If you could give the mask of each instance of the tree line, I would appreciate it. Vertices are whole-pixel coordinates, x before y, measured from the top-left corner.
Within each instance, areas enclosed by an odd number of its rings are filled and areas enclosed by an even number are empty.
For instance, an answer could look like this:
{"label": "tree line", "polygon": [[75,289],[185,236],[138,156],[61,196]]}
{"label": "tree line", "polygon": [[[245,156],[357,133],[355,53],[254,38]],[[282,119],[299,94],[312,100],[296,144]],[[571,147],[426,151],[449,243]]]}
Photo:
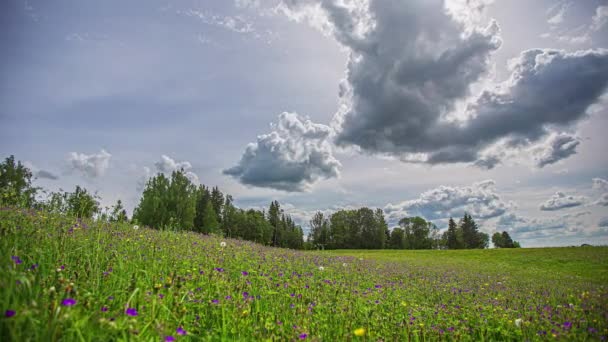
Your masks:
{"label": "tree line", "polygon": [[[421,217],[407,217],[400,220],[397,227],[389,229],[382,210],[364,207],[351,210],[340,210],[327,216],[320,212],[316,213],[310,222],[310,232],[305,241],[302,227],[296,224],[292,217],[284,212],[278,201],[272,201],[267,209],[242,209],[235,206],[232,196],[222,193],[219,188],[193,184],[183,170],[176,170],[169,176],[159,173],[147,180],[139,202],[130,219],[120,199],[111,207],[101,208],[99,196],[79,186],[72,192],[63,191],[49,192],[32,185],[32,171],[11,156],[0,164],[0,205],[13,207],[30,208],[77,217],[114,222],[129,222],[157,229],[183,230],[247,240],[270,246],[297,249],[458,249],[487,248],[489,244],[489,235],[482,232],[468,213],[457,223],[450,217],[447,231],[441,235],[437,226]],[[491,237],[495,247],[508,248],[519,247],[519,243],[511,239],[507,232],[496,233]]]}

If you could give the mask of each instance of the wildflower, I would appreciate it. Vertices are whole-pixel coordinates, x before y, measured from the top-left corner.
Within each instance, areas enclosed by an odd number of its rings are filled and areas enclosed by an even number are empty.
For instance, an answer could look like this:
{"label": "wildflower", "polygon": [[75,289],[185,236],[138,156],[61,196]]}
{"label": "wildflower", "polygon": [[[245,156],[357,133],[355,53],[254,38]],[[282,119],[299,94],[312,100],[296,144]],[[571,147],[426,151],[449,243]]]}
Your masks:
{"label": "wildflower", "polygon": [[348,266],[347,263],[343,263],[342,265],[343,267],[347,267]]}
{"label": "wildflower", "polygon": [[515,320],[515,325],[518,327],[520,327],[522,322],[522,320],[523,319],[519,318]]}
{"label": "wildflower", "polygon": [[224,272],[224,269],[222,268],[216,268],[214,269],[218,272]]}
{"label": "wildflower", "polygon": [[8,318],[15,316],[16,312],[17,311],[11,310],[6,310],[5,313],[5,317]]}
{"label": "wildflower", "polygon": [[127,308],[125,312],[127,314],[125,315],[132,316],[138,316],[137,310],[134,308]]}
{"label": "wildflower", "polygon": [[22,260],[17,256],[11,256],[11,258],[14,262],[16,264],[21,264],[22,262]]}
{"label": "wildflower", "polygon": [[364,336],[366,332],[367,331],[363,328],[359,328],[355,330],[354,331],[354,335],[360,337]]}
{"label": "wildflower", "polygon": [[213,299],[211,302],[214,304],[219,304],[219,300],[217,299]]}
{"label": "wildflower", "polygon": [[167,342],[171,342],[176,341],[175,337],[170,335],[169,335],[165,337],[164,341]]}
{"label": "wildflower", "polygon": [[572,327],[572,323],[568,321],[566,321],[565,323],[564,321],[563,328],[566,329],[571,329]]}
{"label": "wildflower", "polygon": [[107,306],[103,306],[101,309],[102,312],[107,312],[108,311],[108,307]]}
{"label": "wildflower", "polygon": [[303,333],[299,335],[299,338],[303,340],[307,338],[308,335],[305,333]]}
{"label": "wildflower", "polygon": [[319,266],[319,270],[322,271],[324,270],[324,267],[323,266]]}
{"label": "wildflower", "polygon": [[246,271],[241,271],[241,273],[243,276],[247,276],[250,274]]}
{"label": "wildflower", "polygon": [[75,305],[77,301],[75,299],[71,298],[67,298],[63,300],[62,303],[63,306],[71,306]]}
{"label": "wildflower", "polygon": [[134,225],[133,228],[134,230],[138,230],[139,228],[139,226],[138,225]]}
{"label": "wildflower", "polygon": [[223,249],[223,247],[226,247],[226,242],[222,241],[221,243],[220,241],[220,245]]}
{"label": "wildflower", "polygon": [[187,333],[181,326],[176,329],[176,333],[179,335],[186,335]]}

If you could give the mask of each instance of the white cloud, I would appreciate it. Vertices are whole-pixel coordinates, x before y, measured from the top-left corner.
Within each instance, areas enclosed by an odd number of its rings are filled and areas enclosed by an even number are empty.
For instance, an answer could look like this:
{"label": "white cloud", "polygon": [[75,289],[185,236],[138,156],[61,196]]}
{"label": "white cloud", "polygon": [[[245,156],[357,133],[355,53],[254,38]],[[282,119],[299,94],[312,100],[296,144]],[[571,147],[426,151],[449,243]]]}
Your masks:
{"label": "white cloud", "polygon": [[553,13],[551,16],[547,21],[547,23],[554,26],[557,25],[561,24],[564,20],[566,13],[566,12],[572,4],[570,3],[562,3],[557,12]]}
{"label": "white cloud", "polygon": [[71,168],[80,172],[87,177],[92,178],[100,177],[104,175],[110,164],[111,154],[102,149],[99,154],[91,154],[89,155],[82,153],[71,152],[68,157],[68,163]]}
{"label": "white cloud", "polygon": [[[174,171],[183,170],[185,175],[192,183],[196,185],[200,184],[200,181],[198,177],[195,173],[191,171],[192,167],[191,163],[187,161],[178,162],[166,155],[161,155],[161,160],[154,164],[157,171],[166,175],[170,175]],[[149,175],[149,168],[145,167],[144,172]]]}
{"label": "white cloud", "polygon": [[553,164],[576,153],[576,147],[580,144],[580,140],[576,137],[565,133],[558,134],[553,132],[540,146],[535,147],[533,153],[535,162],[537,167],[541,168],[547,165]]}
{"label": "white cloud", "polygon": [[486,180],[469,186],[459,187],[442,186],[422,193],[418,199],[406,201],[398,204],[389,204],[383,209],[391,221],[397,221],[401,218],[409,216],[421,216],[429,220],[445,219],[451,217],[461,217],[466,212],[470,214],[476,219],[488,219],[502,215],[510,208],[514,206],[513,204],[505,201],[500,197],[496,191],[494,180]]}
{"label": "white cloud", "polygon": [[223,171],[224,174],[232,176],[244,184],[260,187],[264,187],[287,191],[303,191],[309,189],[311,185],[320,179],[334,178],[339,176],[340,163],[333,157],[332,148],[329,142],[331,130],[328,126],[314,123],[308,119],[297,114],[285,112],[279,115],[278,123],[271,125],[272,133],[257,136],[257,142],[249,144],[237,165]]}
{"label": "white cloud", "polygon": [[608,206],[608,181],[604,179],[600,178],[593,178],[592,181],[592,189],[602,192],[600,195],[599,199],[594,202],[593,201],[593,205],[606,206]]}
{"label": "white cloud", "polygon": [[585,204],[586,198],[582,196],[577,196],[567,195],[562,192],[556,192],[552,197],[545,202],[540,205],[540,210],[545,211],[553,211],[568,208],[576,207]]}
{"label": "white cloud", "polygon": [[601,227],[608,227],[608,217],[605,217],[601,218],[599,222],[598,221],[598,226]]}

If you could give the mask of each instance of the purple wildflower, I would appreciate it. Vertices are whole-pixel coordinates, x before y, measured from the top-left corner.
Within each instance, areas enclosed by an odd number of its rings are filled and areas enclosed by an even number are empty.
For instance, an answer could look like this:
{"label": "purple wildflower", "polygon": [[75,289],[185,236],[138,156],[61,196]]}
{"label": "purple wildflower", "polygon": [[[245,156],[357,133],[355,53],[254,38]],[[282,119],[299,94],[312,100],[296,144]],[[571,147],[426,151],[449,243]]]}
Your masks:
{"label": "purple wildflower", "polygon": [[128,316],[137,316],[138,314],[136,309],[134,308],[127,308],[125,312]]}
{"label": "purple wildflower", "polygon": [[567,321],[563,323],[563,328],[566,329],[571,329],[572,327],[572,323],[568,321]]}
{"label": "purple wildflower", "polygon": [[176,341],[176,338],[173,336],[169,335],[165,337],[164,341],[167,342],[171,342]]}
{"label": "purple wildflower", "polygon": [[224,269],[222,268],[216,268],[214,269],[218,272],[224,272]]}
{"label": "purple wildflower", "polygon": [[211,302],[214,304],[219,304],[219,300],[217,299],[213,299]]}
{"label": "purple wildflower", "polygon": [[15,316],[16,312],[17,311],[11,310],[6,310],[5,313],[5,317],[9,318]]}
{"label": "purple wildflower", "polygon": [[75,305],[77,301],[75,299],[71,298],[67,298],[63,300],[62,303],[63,306],[71,306]]}
{"label": "purple wildflower", "polygon": [[176,333],[179,335],[186,335],[187,333],[181,326],[176,329]]}
{"label": "purple wildflower", "polygon": [[17,256],[11,256],[11,258],[14,262],[16,264],[21,264],[22,262],[22,260]]}
{"label": "purple wildflower", "polygon": [[102,312],[107,312],[108,311],[108,307],[107,306],[103,306],[101,309]]}
{"label": "purple wildflower", "polygon": [[299,335],[299,338],[302,340],[306,339],[308,335],[305,333],[303,333]]}
{"label": "purple wildflower", "polygon": [[246,271],[241,271],[241,273],[243,276],[247,276],[250,274]]}

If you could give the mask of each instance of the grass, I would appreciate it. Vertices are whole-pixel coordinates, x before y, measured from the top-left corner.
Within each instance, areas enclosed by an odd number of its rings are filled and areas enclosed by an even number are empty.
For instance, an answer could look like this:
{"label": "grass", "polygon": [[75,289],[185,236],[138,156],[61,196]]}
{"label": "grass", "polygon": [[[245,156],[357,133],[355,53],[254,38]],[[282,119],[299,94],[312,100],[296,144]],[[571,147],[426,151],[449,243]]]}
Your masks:
{"label": "grass", "polygon": [[600,340],[608,334],[607,248],[562,248],[470,251],[344,251],[300,252],[265,247],[247,242],[182,232],[135,229],[131,225],[81,221],[65,217],[6,209],[0,211],[0,333],[3,341],[100,341],[123,340],[161,341],[180,340],[246,341],[259,340],[314,341],[419,341],[440,340],[457,341],[562,340]]}

